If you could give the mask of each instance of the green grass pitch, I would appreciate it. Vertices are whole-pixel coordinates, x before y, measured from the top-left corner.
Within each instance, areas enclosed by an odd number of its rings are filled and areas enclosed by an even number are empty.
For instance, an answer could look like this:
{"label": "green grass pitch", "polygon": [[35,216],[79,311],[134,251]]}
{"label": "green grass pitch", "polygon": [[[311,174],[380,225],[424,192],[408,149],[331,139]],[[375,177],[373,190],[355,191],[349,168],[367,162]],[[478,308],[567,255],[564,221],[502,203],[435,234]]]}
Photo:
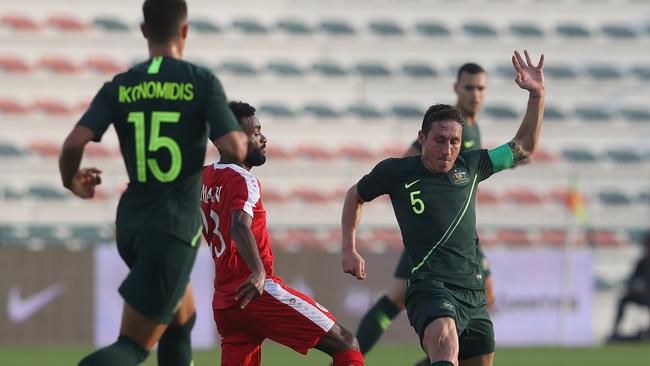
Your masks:
{"label": "green grass pitch", "polygon": [[[496,349],[495,366],[608,366],[612,365],[643,366],[650,366],[650,343],[612,345],[590,348],[563,348],[559,347],[511,348]],[[91,349],[86,347],[10,347],[2,345],[0,349],[0,365],[5,366],[73,366]],[[271,342],[266,342],[263,349],[262,366],[301,366],[328,365],[329,357],[317,351],[312,351],[305,357]],[[424,355],[417,345],[379,345],[366,358],[366,366],[410,366]],[[218,349],[195,352],[195,366],[219,366],[219,356]],[[155,354],[152,354],[144,365],[153,366],[157,365]]]}

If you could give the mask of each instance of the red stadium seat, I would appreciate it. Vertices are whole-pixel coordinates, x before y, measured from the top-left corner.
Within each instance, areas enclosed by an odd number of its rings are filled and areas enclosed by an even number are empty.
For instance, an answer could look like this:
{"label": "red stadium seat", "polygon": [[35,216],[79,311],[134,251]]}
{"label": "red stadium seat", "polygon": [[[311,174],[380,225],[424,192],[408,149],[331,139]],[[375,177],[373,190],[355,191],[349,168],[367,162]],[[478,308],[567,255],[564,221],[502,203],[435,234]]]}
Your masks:
{"label": "red stadium seat", "polygon": [[477,200],[479,205],[486,205],[495,204],[499,202],[499,199],[497,195],[487,190],[483,189],[479,189],[477,195]]}
{"label": "red stadium seat", "polygon": [[32,109],[28,106],[25,105],[17,101],[9,99],[0,99],[0,112],[8,114],[26,114],[30,113]]}
{"label": "red stadium seat", "polygon": [[326,149],[318,146],[310,145],[305,145],[297,148],[294,155],[300,158],[304,158],[316,160],[328,160],[333,158],[333,154]]}
{"label": "red stadium seat", "polygon": [[366,238],[360,237],[359,243],[360,247],[364,248],[370,251],[376,252],[380,252],[386,249],[395,250],[401,250],[404,248],[401,234],[398,229],[390,228],[374,228],[370,233],[370,235]]}
{"label": "red stadium seat", "polygon": [[88,25],[73,17],[68,15],[59,15],[55,16],[48,17],[47,24],[56,29],[61,31],[72,32],[77,32],[86,30],[88,27]]}
{"label": "red stadium seat", "polygon": [[35,101],[33,106],[35,110],[48,114],[57,115],[65,115],[73,113],[74,109],[67,106],[62,102],[56,100],[48,99],[40,99]]}
{"label": "red stadium seat", "polygon": [[283,193],[278,191],[271,188],[268,188],[262,187],[262,196],[263,202],[268,203],[284,203],[288,201],[288,197],[284,194]]}
{"label": "red stadium seat", "polygon": [[277,146],[267,146],[266,149],[266,155],[271,159],[276,159],[283,160],[290,159],[293,157],[291,153],[281,147]]}
{"label": "red stadium seat", "polygon": [[532,155],[532,161],[538,163],[548,163],[557,160],[557,157],[551,153],[547,151],[541,149],[537,149]]}
{"label": "red stadium seat", "polygon": [[499,229],[496,233],[496,241],[505,245],[509,246],[518,247],[522,247],[529,246],[533,243],[528,237],[527,233],[523,230],[519,229]]}
{"label": "red stadium seat", "polygon": [[74,73],[80,71],[80,68],[71,61],[62,57],[52,56],[48,57],[41,58],[40,64],[42,67],[51,72],[58,73],[63,73],[67,74]]}
{"label": "red stadium seat", "polygon": [[409,147],[405,145],[389,145],[382,150],[380,154],[381,155],[385,158],[392,157],[402,157]]}
{"label": "red stadium seat", "polygon": [[30,149],[39,155],[46,157],[58,157],[60,150],[60,145],[56,143],[48,141],[37,141],[30,143]]}
{"label": "red stadium seat", "polygon": [[94,143],[90,143],[85,146],[84,151],[84,155],[94,158],[103,158],[112,157],[116,155],[115,151],[107,147],[100,144]]}
{"label": "red stadium seat", "polygon": [[362,146],[358,145],[348,145],[340,148],[337,154],[340,157],[349,159],[362,160],[369,160],[374,159],[375,155],[368,149]]}
{"label": "red stadium seat", "polygon": [[556,247],[565,247],[567,240],[567,235],[565,230],[561,229],[542,229],[539,234],[539,243],[542,245]]}
{"label": "red stadium seat", "polygon": [[316,190],[311,188],[298,188],[291,191],[291,196],[306,203],[315,204],[324,204],[330,201],[331,199],[329,195],[321,191]]}
{"label": "red stadium seat", "polygon": [[39,29],[39,25],[33,20],[26,16],[20,15],[4,15],[1,20],[2,24],[11,28],[18,31],[34,31]]}
{"label": "red stadium seat", "polygon": [[524,188],[518,189],[512,189],[508,191],[505,196],[508,200],[517,204],[526,205],[537,205],[543,203],[544,200],[541,195],[529,190]]}
{"label": "red stadium seat", "polygon": [[94,57],[87,59],[85,65],[90,71],[106,74],[115,74],[126,70],[128,68],[126,66],[120,63],[105,57]]}
{"label": "red stadium seat", "polygon": [[606,229],[596,229],[587,231],[587,239],[590,244],[600,248],[607,247],[620,247],[625,245],[626,243],[618,239],[614,232]]}
{"label": "red stadium seat", "polygon": [[8,56],[0,57],[0,70],[11,73],[24,73],[32,71],[32,68],[27,62],[16,57]]}

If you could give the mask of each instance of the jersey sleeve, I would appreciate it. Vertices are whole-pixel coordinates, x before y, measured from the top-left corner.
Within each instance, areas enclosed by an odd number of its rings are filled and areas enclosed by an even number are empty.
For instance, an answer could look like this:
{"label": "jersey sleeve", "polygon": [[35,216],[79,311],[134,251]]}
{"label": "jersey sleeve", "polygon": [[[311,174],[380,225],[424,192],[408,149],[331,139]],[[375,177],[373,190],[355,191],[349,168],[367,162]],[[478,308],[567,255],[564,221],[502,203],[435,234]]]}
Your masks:
{"label": "jersey sleeve", "polygon": [[488,151],[489,156],[493,166],[494,174],[499,172],[514,167],[514,159],[512,151],[508,144],[504,144],[496,148]]}
{"label": "jersey sleeve", "polygon": [[229,132],[237,130],[241,130],[240,126],[232,112],[228,106],[224,90],[219,80],[211,73],[209,73],[208,95],[206,105],[207,110],[206,111],[207,122],[210,129],[210,139],[213,141],[219,137]]}
{"label": "jersey sleeve", "polygon": [[105,83],[99,91],[92,101],[90,106],[78,122],[79,125],[89,128],[93,133],[93,141],[100,142],[103,135],[113,120],[111,105],[110,83]]}
{"label": "jersey sleeve", "polygon": [[381,195],[389,193],[393,179],[391,164],[395,159],[386,159],[375,166],[370,173],[361,178],[357,184],[357,191],[359,195],[364,202],[368,202]]}
{"label": "jersey sleeve", "polygon": [[253,211],[253,207],[257,204],[260,199],[260,189],[259,184],[254,176],[250,175],[251,176],[241,176],[236,179],[232,187],[227,190],[229,190],[229,194],[227,198],[226,207],[228,207],[229,214],[237,210],[242,210],[252,217],[254,217]]}

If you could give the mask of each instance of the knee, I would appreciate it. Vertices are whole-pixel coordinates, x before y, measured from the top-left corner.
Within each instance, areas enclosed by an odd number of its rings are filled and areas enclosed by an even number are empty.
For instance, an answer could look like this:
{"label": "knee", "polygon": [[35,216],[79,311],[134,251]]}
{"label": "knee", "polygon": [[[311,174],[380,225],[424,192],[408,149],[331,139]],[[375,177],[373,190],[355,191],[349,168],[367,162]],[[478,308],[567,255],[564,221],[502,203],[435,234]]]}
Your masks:
{"label": "knee", "polygon": [[161,338],[160,342],[163,343],[167,341],[175,342],[184,339],[190,339],[191,333],[196,321],[196,312],[189,318],[189,320],[183,324],[179,325],[170,325],[163,334]]}
{"label": "knee", "polygon": [[443,327],[437,331],[427,328],[422,340],[424,350],[431,359],[438,360],[447,360],[453,362],[458,358],[459,346],[457,336],[453,327]]}
{"label": "knee", "polygon": [[342,329],[341,335],[342,337],[342,342],[344,346],[344,349],[348,350],[352,350],[359,351],[360,349],[358,341],[356,337],[356,336],[346,329]]}

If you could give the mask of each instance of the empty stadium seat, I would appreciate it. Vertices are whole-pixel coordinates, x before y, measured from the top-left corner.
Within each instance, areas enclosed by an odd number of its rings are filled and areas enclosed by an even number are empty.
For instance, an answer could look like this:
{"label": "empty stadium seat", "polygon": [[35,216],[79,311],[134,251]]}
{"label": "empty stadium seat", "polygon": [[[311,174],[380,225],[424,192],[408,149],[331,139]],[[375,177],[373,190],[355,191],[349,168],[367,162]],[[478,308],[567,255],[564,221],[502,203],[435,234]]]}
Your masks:
{"label": "empty stadium seat", "polygon": [[429,20],[427,21],[420,21],[416,23],[415,28],[416,32],[423,36],[430,37],[443,37],[450,36],[451,32],[447,26],[443,24],[433,20]]}
{"label": "empty stadium seat", "polygon": [[330,201],[330,196],[326,193],[322,191],[316,189],[310,188],[297,188],[291,191],[290,196],[292,199],[296,199],[303,202],[311,204],[322,204],[326,203]]}
{"label": "empty stadium seat", "polygon": [[498,120],[519,118],[519,113],[513,109],[513,107],[506,105],[489,105],[483,108],[483,113],[491,118]]}
{"label": "empty stadium seat", "polygon": [[379,156],[382,156],[386,158],[391,157],[402,157],[405,153],[407,150],[408,146],[400,145],[396,145],[390,144],[386,146],[385,146],[379,154]]}
{"label": "empty stadium seat", "polygon": [[631,68],[630,71],[634,77],[635,77],[641,80],[649,80],[650,78],[650,65],[636,65]]}
{"label": "empty stadium seat", "polygon": [[544,65],[544,72],[545,76],[552,78],[559,79],[574,79],[579,75],[571,65],[553,64],[549,65]]}
{"label": "empty stadium seat", "polygon": [[41,66],[51,72],[58,73],[74,73],[80,71],[80,67],[75,64],[70,60],[63,57],[53,56],[48,57],[41,58],[40,64]]}
{"label": "empty stadium seat", "polygon": [[496,231],[495,239],[497,242],[507,246],[519,247],[530,246],[532,243],[531,239],[528,237],[528,233],[523,229],[519,229],[501,228]]}
{"label": "empty stadium seat", "polygon": [[608,64],[597,64],[595,65],[588,65],[585,70],[588,76],[597,81],[604,80],[612,80],[619,79],[623,76],[622,71],[617,68],[616,66]]}
{"label": "empty stadium seat", "polygon": [[478,190],[477,195],[477,201],[479,205],[488,205],[495,204],[499,202],[499,197],[495,194],[494,193],[489,191],[490,190],[482,189],[482,188]]}
{"label": "empty stadium seat", "polygon": [[639,122],[646,123],[650,122],[650,109],[642,107],[628,107],[624,107],[618,110],[623,117],[632,122]]}
{"label": "empty stadium seat", "polygon": [[589,163],[594,162],[598,159],[596,155],[590,151],[586,149],[576,148],[566,149],[562,151],[562,156],[570,162],[583,163]]}
{"label": "empty stadium seat", "polygon": [[33,105],[33,110],[40,112],[50,115],[67,115],[72,113],[75,110],[64,103],[58,100],[52,99],[37,99]]}
{"label": "empty stadium seat", "polygon": [[350,24],[343,20],[331,19],[333,20],[324,20],[320,22],[319,27],[326,33],[330,35],[337,36],[350,36],[356,34],[355,28]]}
{"label": "empty stadium seat", "polygon": [[261,103],[259,109],[260,114],[265,114],[273,117],[280,118],[292,118],[296,117],[296,113],[293,111],[286,105],[279,103]]}
{"label": "empty stadium seat", "polygon": [[428,64],[419,62],[408,62],[402,65],[402,72],[406,75],[413,78],[429,78],[438,76],[438,71]]}
{"label": "empty stadium seat", "polygon": [[16,31],[36,31],[41,27],[34,20],[27,16],[18,14],[7,14],[2,16],[1,21],[3,25],[12,29]]}
{"label": "empty stadium seat", "polygon": [[329,77],[339,77],[347,75],[349,73],[343,67],[331,61],[320,61],[313,64],[311,68],[313,72]]}
{"label": "empty stadium seat", "polygon": [[372,251],[379,251],[383,250],[382,246],[395,250],[400,250],[404,249],[403,241],[399,230],[392,228],[373,228],[368,239],[361,242],[361,246],[366,248]]}
{"label": "empty stadium seat", "polygon": [[0,70],[4,72],[13,73],[25,73],[31,71],[32,67],[25,61],[17,57],[9,56],[0,56]]}
{"label": "empty stadium seat", "polygon": [[610,120],[613,114],[603,106],[579,106],[575,108],[575,114],[580,118],[587,121],[596,122],[605,122]]}
{"label": "empty stadium seat", "polygon": [[[93,19],[93,25],[95,28],[110,32],[127,32],[130,30],[128,25],[121,20],[113,17],[107,16],[103,16],[101,17],[97,17]],[[190,23],[191,26],[191,20]]]}
{"label": "empty stadium seat", "polygon": [[517,204],[528,205],[538,205],[544,202],[544,198],[539,194],[530,190],[523,188],[517,189],[511,189],[506,192],[505,196],[508,200],[513,202]]}
{"label": "empty stadium seat", "polygon": [[361,62],[356,65],[355,69],[361,76],[366,77],[387,77],[391,75],[391,73],[387,66],[381,63],[377,62]]}
{"label": "empty stadium seat", "polygon": [[49,185],[31,185],[28,190],[28,195],[34,199],[41,200],[57,200],[66,199],[67,195],[63,191],[53,187]]}
{"label": "empty stadium seat", "polygon": [[301,20],[297,19],[282,19],[276,22],[276,27],[290,35],[309,35],[314,31],[306,23]]}
{"label": "empty stadium seat", "polygon": [[0,98],[0,112],[7,114],[26,114],[31,112],[32,108],[22,103],[12,99],[8,99]]}
{"label": "empty stadium seat", "polygon": [[328,160],[333,158],[333,153],[322,147],[314,145],[303,145],[298,147],[295,151],[294,155],[299,158],[304,158],[318,160]]}
{"label": "empty stadium seat", "polygon": [[253,35],[257,35],[264,34],[268,33],[268,29],[255,19],[237,19],[232,22],[232,27],[237,30],[245,34]]}
{"label": "empty stadium seat", "polygon": [[253,76],[257,74],[257,70],[249,62],[242,60],[232,60],[230,61],[226,61],[220,64],[218,68],[220,71],[240,76]]}
{"label": "empty stadium seat", "polygon": [[642,156],[637,152],[630,149],[613,149],[606,151],[606,155],[612,160],[619,163],[637,163],[642,161]]}
{"label": "empty stadium seat", "polygon": [[567,117],[566,113],[559,108],[559,107],[551,105],[545,105],[544,110],[544,121],[558,121],[565,120]]}
{"label": "empty stadium seat", "polygon": [[589,30],[584,26],[579,24],[573,23],[561,23],[556,26],[555,29],[558,35],[565,38],[574,39],[581,39],[590,38],[591,34]]}
{"label": "empty stadium seat", "polygon": [[113,230],[107,226],[91,225],[74,225],[69,228],[70,232],[70,238],[76,239],[88,244],[92,244],[105,242],[113,240]]}
{"label": "empty stadium seat", "polygon": [[363,146],[359,145],[346,145],[339,148],[338,155],[343,158],[351,159],[366,160],[371,160],[375,158],[375,154],[367,148]]}
{"label": "empty stadium seat", "polygon": [[425,110],[419,106],[415,105],[407,104],[396,104],[391,107],[391,112],[399,118],[420,118],[424,116]]}
{"label": "empty stadium seat", "polygon": [[511,33],[515,36],[519,37],[530,38],[539,38],[544,36],[544,32],[539,26],[527,23],[518,23],[514,24],[511,24],[509,28]]}
{"label": "empty stadium seat", "polygon": [[25,155],[25,152],[20,148],[12,143],[8,142],[0,142],[0,158],[7,158],[20,157]]}
{"label": "empty stadium seat", "polygon": [[566,245],[567,241],[567,235],[565,229],[541,229],[539,235],[539,240],[538,242],[542,245],[556,247],[562,247]]}
{"label": "empty stadium seat", "polygon": [[503,78],[509,79],[513,79],[515,77],[516,73],[511,63],[504,63],[500,65],[498,65],[495,69],[495,71],[497,75]]}
{"label": "empty stadium seat", "polygon": [[94,57],[88,59],[85,64],[86,68],[92,71],[100,73],[109,74],[114,74],[126,71],[127,67],[124,65],[118,62],[105,57]]}
{"label": "empty stadium seat", "polygon": [[601,31],[606,37],[618,40],[625,39],[633,39],[637,37],[637,33],[636,29],[631,26],[622,24],[605,24],[601,26]]}
{"label": "empty stadium seat", "polygon": [[289,159],[293,157],[292,153],[284,149],[280,146],[274,145],[270,145],[266,147],[266,155],[273,159]]}
{"label": "empty stadium seat", "polygon": [[625,245],[624,241],[619,240],[614,232],[606,229],[595,229],[593,230],[589,230],[586,232],[588,244],[589,243],[594,246],[599,247],[619,247]]}
{"label": "empty stadium seat", "polygon": [[405,33],[401,26],[394,22],[389,20],[374,20],[369,22],[368,26],[371,32],[381,36],[401,36]]}
{"label": "empty stadium seat", "polygon": [[597,194],[599,198],[601,203],[605,205],[612,206],[627,205],[631,203],[631,200],[624,192],[615,190],[609,190],[605,191],[602,191]]}
{"label": "empty stadium seat", "polygon": [[357,118],[366,119],[374,119],[384,117],[381,111],[375,107],[371,105],[363,104],[353,105],[347,108],[347,113],[351,114]]}
{"label": "empty stadium seat", "polygon": [[200,34],[216,34],[221,32],[221,28],[214,22],[210,20],[203,18],[193,18],[188,21],[188,24],[192,32],[196,32]]}
{"label": "empty stadium seat", "polygon": [[70,15],[55,15],[48,17],[47,22],[48,26],[52,27],[58,30],[68,32],[77,32],[86,30],[89,27],[83,22]]}
{"label": "empty stadium seat", "polygon": [[290,197],[289,197],[281,192],[273,189],[268,189],[264,187],[263,186],[262,191],[263,191],[262,196],[263,201],[267,203],[283,203],[287,202]]}
{"label": "empty stadium seat", "polygon": [[280,76],[299,76],[303,74],[303,70],[298,66],[290,61],[282,60],[271,61],[271,62],[267,63],[266,67],[270,72]]}
{"label": "empty stadium seat", "polygon": [[307,103],[303,108],[304,113],[312,116],[318,118],[336,118],[340,116],[339,112],[331,106],[323,103]]}
{"label": "empty stadium seat", "polygon": [[492,25],[482,22],[476,22],[474,23],[467,23],[463,25],[463,31],[466,35],[474,37],[496,37],[498,34],[496,30]]}
{"label": "empty stadium seat", "polygon": [[96,143],[90,143],[85,146],[84,151],[84,155],[89,157],[96,158],[101,158],[116,157],[118,156],[117,152],[109,148],[104,145]]}
{"label": "empty stadium seat", "polygon": [[60,150],[60,145],[53,142],[47,141],[35,141],[30,144],[30,150],[44,157],[58,157]]}

